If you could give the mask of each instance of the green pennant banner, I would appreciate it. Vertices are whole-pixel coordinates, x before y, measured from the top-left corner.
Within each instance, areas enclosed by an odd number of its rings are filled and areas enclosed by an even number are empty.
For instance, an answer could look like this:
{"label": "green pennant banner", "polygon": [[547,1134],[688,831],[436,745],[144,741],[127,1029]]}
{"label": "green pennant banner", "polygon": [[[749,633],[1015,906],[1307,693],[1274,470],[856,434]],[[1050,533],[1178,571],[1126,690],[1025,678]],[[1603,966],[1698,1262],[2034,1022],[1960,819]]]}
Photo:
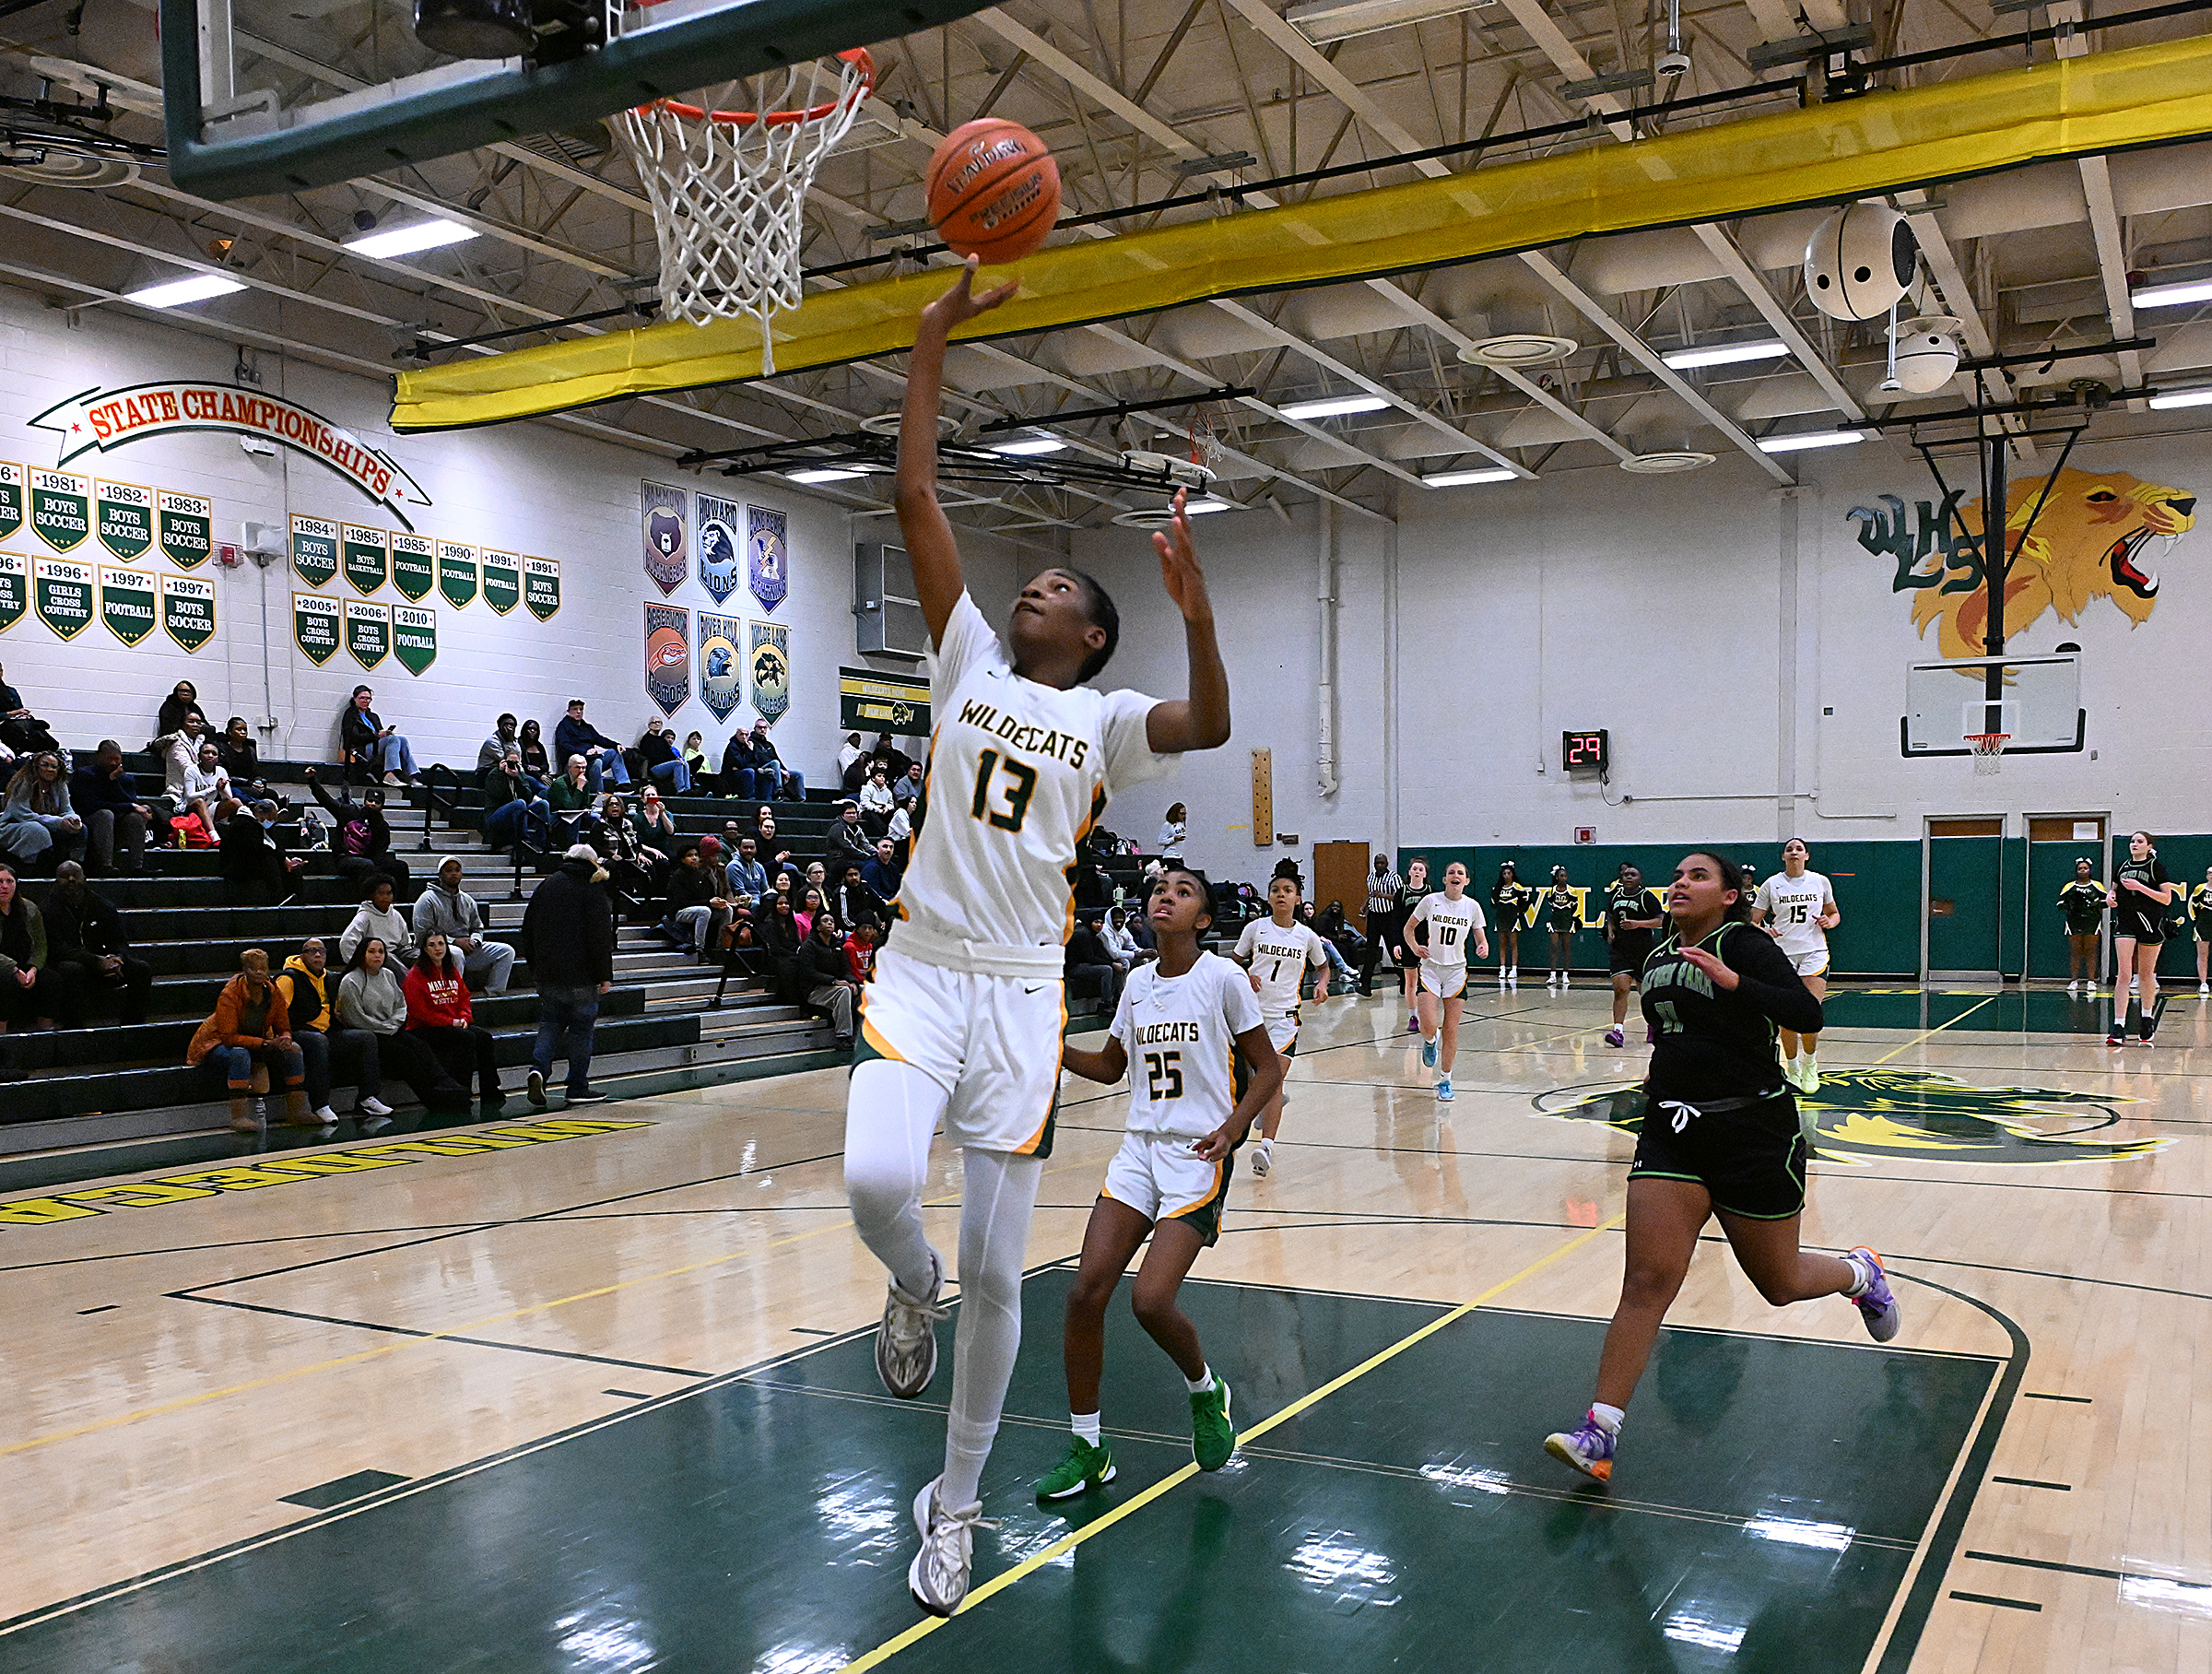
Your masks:
{"label": "green pennant banner", "polygon": [[349,584],[363,596],[373,595],[386,584],[388,560],[386,533],[381,529],[350,524],[342,524],[340,535],[341,564]]}
{"label": "green pennant banner", "polygon": [[293,593],[295,641],[302,654],[318,667],[327,663],[339,650],[342,634],[340,600],[316,594]]}
{"label": "green pennant banner", "polygon": [[26,614],[28,607],[29,583],[28,561],[22,554],[0,552],[0,632],[11,628]]}
{"label": "green pennant banner", "polygon": [[391,572],[393,584],[398,592],[410,601],[421,601],[436,588],[436,543],[429,537],[409,532],[394,532],[390,544]]}
{"label": "green pennant banner", "polygon": [[443,597],[455,608],[461,608],[472,602],[477,595],[479,572],[477,548],[469,544],[440,540],[437,544],[439,589]]}
{"label": "green pennant banner", "polygon": [[398,662],[413,675],[420,676],[435,662],[438,653],[438,622],[435,608],[403,606],[393,607],[393,636],[394,651]]}
{"label": "green pennant banner", "polygon": [[112,555],[127,562],[135,562],[151,549],[155,540],[153,490],[142,486],[100,480],[96,483],[95,501],[97,530],[100,542]]}
{"label": "green pennant banner", "polygon": [[90,480],[85,476],[61,471],[34,470],[29,473],[29,502],[32,531],[53,551],[65,553],[83,544],[90,533]]}
{"label": "green pennant banner", "polygon": [[65,640],[73,639],[93,619],[97,582],[96,566],[88,563],[41,558],[33,561],[33,605],[38,617]]}
{"label": "green pennant banner", "polygon": [[548,620],[559,612],[561,603],[561,576],[559,560],[535,557],[524,557],[524,561],[525,604],[532,615],[541,621]]}
{"label": "green pennant banner", "polygon": [[101,618],[112,632],[126,645],[135,645],[153,632],[157,622],[156,585],[153,572],[115,566],[100,567],[100,599]]}
{"label": "green pennant banner", "polygon": [[391,606],[347,598],[344,602],[347,649],[363,669],[373,669],[389,654],[392,647]]}
{"label": "green pennant banner", "polygon": [[214,636],[216,630],[216,586],[212,579],[163,572],[159,576],[163,628],[170,637],[187,652],[196,652]]}
{"label": "green pennant banner", "polygon": [[517,554],[486,548],[480,554],[483,599],[492,610],[502,616],[512,612],[521,597],[521,560]]}
{"label": "green pennant banner", "polygon": [[25,518],[26,494],[26,472],[21,465],[0,461],[0,540],[11,539],[21,528]]}
{"label": "green pennant banner", "polygon": [[212,501],[208,499],[160,489],[157,496],[158,541],[164,554],[180,568],[193,569],[212,555]]}
{"label": "green pennant banner", "polygon": [[296,573],[312,586],[321,588],[336,575],[338,564],[338,528],[334,521],[294,513],[290,521],[292,564]]}

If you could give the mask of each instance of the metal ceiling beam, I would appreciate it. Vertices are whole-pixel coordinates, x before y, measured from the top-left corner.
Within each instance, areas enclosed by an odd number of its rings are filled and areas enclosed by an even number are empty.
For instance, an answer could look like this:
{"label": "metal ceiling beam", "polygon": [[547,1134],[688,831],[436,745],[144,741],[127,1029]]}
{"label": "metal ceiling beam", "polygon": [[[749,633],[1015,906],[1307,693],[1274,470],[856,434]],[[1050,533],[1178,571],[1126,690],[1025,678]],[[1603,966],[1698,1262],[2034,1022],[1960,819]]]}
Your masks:
{"label": "metal ceiling beam", "polygon": [[[2077,163],[2113,338],[2125,339],[2136,334],[2124,238],[2112,185],[2109,164],[2104,156],[2083,158]],[[2046,22],[2054,25],[2084,21],[2082,0],[2053,0],[2047,9]],[[2117,358],[2124,387],[2140,387],[2145,380],[2140,351],[2122,349]],[[2080,57],[2088,52],[2088,39],[2080,32],[2060,36],[2053,43],[2058,57]],[[2128,403],[2131,412],[2149,410],[2139,397]]]}
{"label": "metal ceiling beam", "polygon": [[[1896,206],[1906,215],[1924,260],[1950,313],[1960,321],[1960,336],[1973,359],[1987,360],[1997,354],[1995,344],[1963,270],[1935,212],[1935,201],[1926,190],[1913,189],[1895,194]],[[1959,375],[1955,382],[1962,395],[1978,405],[2009,406],[2019,398],[2010,375],[1999,366]],[[2016,457],[2031,462],[2038,454],[2033,439],[2018,435],[2011,445]],[[2020,418],[2006,415],[1998,420],[2003,428],[2016,432],[2026,428]]]}

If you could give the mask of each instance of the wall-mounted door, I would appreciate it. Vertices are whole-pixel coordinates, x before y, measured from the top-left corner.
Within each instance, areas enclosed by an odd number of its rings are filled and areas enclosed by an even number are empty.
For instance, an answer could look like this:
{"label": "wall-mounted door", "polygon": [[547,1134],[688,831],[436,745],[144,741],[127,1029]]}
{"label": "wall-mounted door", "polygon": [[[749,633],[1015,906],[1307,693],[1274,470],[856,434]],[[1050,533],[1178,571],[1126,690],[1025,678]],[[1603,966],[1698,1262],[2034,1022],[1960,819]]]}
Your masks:
{"label": "wall-mounted door", "polygon": [[[2027,974],[2031,978],[2064,979],[2070,975],[2069,947],[2065,920],[2057,903],[2061,890],[2074,878],[2076,859],[2089,858],[2100,881],[2111,881],[2106,861],[2107,818],[2100,813],[2030,817],[2029,820],[2029,859],[2025,905],[2026,918]],[[2097,972],[2105,970],[2105,957],[2100,946]]]}
{"label": "wall-mounted door", "polygon": [[2002,967],[2004,896],[2003,880],[2004,839],[2002,817],[1927,819],[1924,842],[1924,975],[1929,980],[1997,980]]}

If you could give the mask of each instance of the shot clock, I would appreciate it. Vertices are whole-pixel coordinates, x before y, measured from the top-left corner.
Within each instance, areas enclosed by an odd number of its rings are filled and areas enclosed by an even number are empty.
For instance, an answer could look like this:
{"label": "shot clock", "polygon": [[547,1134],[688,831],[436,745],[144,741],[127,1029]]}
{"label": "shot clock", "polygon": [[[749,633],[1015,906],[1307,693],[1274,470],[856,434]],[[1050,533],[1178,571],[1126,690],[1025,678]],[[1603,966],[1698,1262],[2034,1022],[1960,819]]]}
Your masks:
{"label": "shot clock", "polygon": [[1562,733],[1561,760],[1562,770],[1569,772],[1606,772],[1609,768],[1609,735],[1606,729],[1579,731],[1568,730]]}

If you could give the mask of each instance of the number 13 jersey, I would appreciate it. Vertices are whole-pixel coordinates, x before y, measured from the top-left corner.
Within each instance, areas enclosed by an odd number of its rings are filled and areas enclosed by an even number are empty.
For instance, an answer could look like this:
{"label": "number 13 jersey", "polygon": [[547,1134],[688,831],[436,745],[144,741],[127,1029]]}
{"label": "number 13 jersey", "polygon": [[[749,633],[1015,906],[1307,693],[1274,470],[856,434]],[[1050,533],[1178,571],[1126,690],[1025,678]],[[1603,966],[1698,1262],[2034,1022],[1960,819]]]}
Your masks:
{"label": "number 13 jersey", "polygon": [[933,731],[924,790],[926,815],[899,894],[900,925],[891,940],[907,957],[952,970],[993,975],[1060,978],[1072,922],[1072,874],[1077,850],[1118,789],[1165,774],[1181,758],[1150,749],[1146,721],[1157,701],[1135,691],[1052,688],[1015,675],[995,631],[965,592],[953,608],[933,661]]}

